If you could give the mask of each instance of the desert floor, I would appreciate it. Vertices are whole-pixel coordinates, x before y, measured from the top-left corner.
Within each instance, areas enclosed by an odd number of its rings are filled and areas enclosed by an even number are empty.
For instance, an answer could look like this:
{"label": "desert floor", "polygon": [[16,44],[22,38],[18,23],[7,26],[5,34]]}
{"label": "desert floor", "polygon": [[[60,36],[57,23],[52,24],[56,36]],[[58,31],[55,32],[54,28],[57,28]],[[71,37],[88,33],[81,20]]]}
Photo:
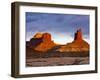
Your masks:
{"label": "desert floor", "polygon": [[30,57],[29,59],[29,56],[26,60],[26,67],[35,67],[48,66],[56,66],[69,65],[78,65],[89,64],[89,57],[58,57],[44,58],[34,58]]}

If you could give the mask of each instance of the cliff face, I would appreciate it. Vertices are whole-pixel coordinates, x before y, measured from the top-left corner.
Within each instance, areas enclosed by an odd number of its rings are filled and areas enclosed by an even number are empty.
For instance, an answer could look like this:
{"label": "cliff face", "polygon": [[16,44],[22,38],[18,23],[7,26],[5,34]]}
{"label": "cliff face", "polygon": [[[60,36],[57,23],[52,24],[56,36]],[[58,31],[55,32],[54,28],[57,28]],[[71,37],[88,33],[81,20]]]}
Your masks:
{"label": "cliff face", "polygon": [[51,34],[47,33],[42,33],[44,34],[40,33],[38,33],[34,36],[33,37],[30,41],[29,44],[30,48],[32,48],[34,50],[44,52],[48,51],[50,49],[56,45],[51,39]]}
{"label": "cliff face", "polygon": [[58,49],[57,50],[57,51],[62,52],[76,52],[89,51],[89,44],[84,40],[83,39],[82,32],[80,28],[79,30],[77,30],[76,34],[75,32],[74,40],[70,43],[65,44],[67,45],[62,46]]}
{"label": "cliff face", "polygon": [[74,41],[82,41],[83,40],[82,36],[82,32],[80,28],[79,31],[78,29],[74,36]]}

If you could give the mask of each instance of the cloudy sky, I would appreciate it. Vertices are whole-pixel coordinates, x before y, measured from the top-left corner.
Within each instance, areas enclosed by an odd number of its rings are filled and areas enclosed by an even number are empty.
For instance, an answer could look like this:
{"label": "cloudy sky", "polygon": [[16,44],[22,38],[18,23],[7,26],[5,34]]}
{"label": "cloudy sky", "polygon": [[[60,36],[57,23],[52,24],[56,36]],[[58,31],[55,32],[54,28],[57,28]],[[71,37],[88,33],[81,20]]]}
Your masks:
{"label": "cloudy sky", "polygon": [[31,37],[32,37],[38,32],[47,32],[51,34],[52,36],[52,41],[53,39],[55,43],[64,44],[65,44],[72,41],[74,38],[74,34],[77,30],[77,29],[81,28],[83,33],[83,37],[88,43],[89,41],[89,15],[84,15],[68,14],[61,14],[45,13],[40,13],[26,12],[26,40],[29,41]]}

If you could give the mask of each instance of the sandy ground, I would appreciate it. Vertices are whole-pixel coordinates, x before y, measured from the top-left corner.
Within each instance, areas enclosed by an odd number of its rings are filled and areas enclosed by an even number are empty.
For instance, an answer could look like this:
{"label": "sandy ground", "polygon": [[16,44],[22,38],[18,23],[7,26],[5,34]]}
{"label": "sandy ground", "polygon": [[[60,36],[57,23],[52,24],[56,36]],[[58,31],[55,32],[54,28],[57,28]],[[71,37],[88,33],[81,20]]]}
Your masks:
{"label": "sandy ground", "polygon": [[69,65],[76,65],[89,64],[89,57],[57,57],[59,58],[55,57],[51,57],[53,58],[36,58],[38,59],[31,58],[27,58],[26,61],[26,67],[34,67],[47,66],[56,66]]}

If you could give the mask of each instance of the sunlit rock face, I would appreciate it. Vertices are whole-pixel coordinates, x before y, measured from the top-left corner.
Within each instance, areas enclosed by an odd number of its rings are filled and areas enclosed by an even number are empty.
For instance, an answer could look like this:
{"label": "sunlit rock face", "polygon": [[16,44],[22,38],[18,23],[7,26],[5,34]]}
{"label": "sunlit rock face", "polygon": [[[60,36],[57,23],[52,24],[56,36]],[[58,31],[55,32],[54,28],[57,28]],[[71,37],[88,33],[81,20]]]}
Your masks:
{"label": "sunlit rock face", "polygon": [[75,33],[73,41],[64,45],[59,45],[55,44],[53,40],[52,41],[52,37],[50,33],[36,33],[33,37],[33,39],[32,37],[28,43],[28,48],[30,48],[35,51],[44,52],[51,51],[52,53],[52,49],[55,53],[56,51],[59,52],[82,52],[86,51],[84,52],[89,51],[89,45],[83,38],[82,30],[80,29],[78,29]]}
{"label": "sunlit rock face", "polygon": [[77,30],[74,37],[74,41],[82,41],[83,40],[82,36],[82,32],[80,28],[79,30]]}
{"label": "sunlit rock face", "polygon": [[51,39],[51,34],[49,33],[36,33],[33,38],[30,39],[30,47],[35,50],[37,51],[46,52],[47,51],[56,45]]}
{"label": "sunlit rock face", "polygon": [[57,51],[64,52],[78,52],[89,51],[89,45],[84,39],[83,41],[83,37],[81,29],[80,29],[78,30],[77,30],[75,34],[74,39],[71,43],[67,43],[66,45],[62,46],[58,49],[57,50]]}

